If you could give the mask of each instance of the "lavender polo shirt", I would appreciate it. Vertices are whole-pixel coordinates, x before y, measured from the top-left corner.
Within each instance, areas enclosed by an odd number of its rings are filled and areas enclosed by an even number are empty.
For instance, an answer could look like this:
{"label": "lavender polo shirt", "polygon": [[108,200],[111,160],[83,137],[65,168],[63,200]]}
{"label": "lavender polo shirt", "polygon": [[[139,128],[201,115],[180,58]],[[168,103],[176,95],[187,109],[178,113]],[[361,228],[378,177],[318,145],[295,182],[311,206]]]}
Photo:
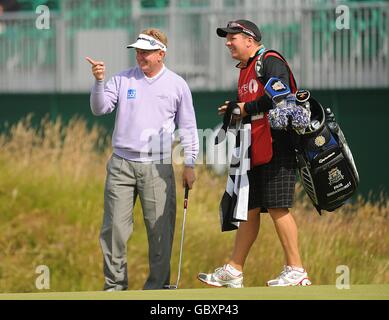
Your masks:
{"label": "lavender polo shirt", "polygon": [[172,147],[176,125],[178,126],[178,133],[184,153],[184,160],[186,165],[193,165],[198,155],[199,145],[196,122],[191,92],[185,80],[165,67],[161,71],[155,78],[147,78],[138,66],[114,75],[104,86],[104,80],[96,80],[91,92],[90,101],[91,110],[94,115],[103,115],[111,112],[117,107],[116,114],[115,126],[112,138],[112,143],[115,154],[128,160],[142,162],[171,159]]}

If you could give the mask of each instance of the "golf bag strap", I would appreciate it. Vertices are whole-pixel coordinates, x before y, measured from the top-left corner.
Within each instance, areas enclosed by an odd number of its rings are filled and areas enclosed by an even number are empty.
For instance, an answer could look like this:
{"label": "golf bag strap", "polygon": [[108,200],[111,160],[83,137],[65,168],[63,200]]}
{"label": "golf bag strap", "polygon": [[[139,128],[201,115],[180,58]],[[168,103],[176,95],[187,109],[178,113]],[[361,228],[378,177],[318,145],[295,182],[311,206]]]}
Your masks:
{"label": "golf bag strap", "polygon": [[275,57],[279,59],[284,62],[288,70],[289,76],[290,88],[292,93],[295,93],[297,90],[297,83],[292,72],[290,67],[285,58],[278,52],[274,50],[266,50],[258,60],[260,60],[259,61],[256,67],[258,76],[262,77],[263,76],[261,72],[263,70],[259,70],[260,67],[261,69],[265,60],[265,59],[271,56]]}

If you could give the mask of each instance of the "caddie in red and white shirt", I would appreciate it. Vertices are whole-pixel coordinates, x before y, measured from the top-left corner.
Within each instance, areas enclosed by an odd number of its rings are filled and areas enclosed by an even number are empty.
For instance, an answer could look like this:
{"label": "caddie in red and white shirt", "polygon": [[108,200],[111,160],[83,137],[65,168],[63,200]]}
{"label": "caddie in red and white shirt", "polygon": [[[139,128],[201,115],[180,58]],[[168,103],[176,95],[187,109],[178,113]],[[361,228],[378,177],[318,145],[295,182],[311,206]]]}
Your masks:
{"label": "caddie in red and white shirt", "polygon": [[[261,212],[268,212],[273,221],[286,258],[285,265],[280,275],[276,278],[267,282],[269,286],[311,285],[311,283],[303,266],[298,248],[297,227],[289,208],[292,207],[294,195],[296,178],[296,163],[291,134],[287,131],[277,131],[271,129],[268,119],[268,112],[273,106],[272,100],[265,94],[264,86],[270,78],[275,77],[290,87],[293,93],[298,89],[291,70],[286,61],[279,53],[273,50],[269,50],[261,43],[261,32],[253,22],[246,20],[238,20],[229,22],[226,28],[217,28],[217,36],[226,38],[226,45],[230,52],[232,58],[239,61],[237,67],[240,71],[238,86],[238,98],[237,105],[240,109],[241,117],[251,121],[251,167],[248,172],[249,186],[248,214],[246,222],[240,222],[237,232],[233,251],[228,263],[211,273],[199,273],[198,279],[210,285],[238,288],[243,287],[243,269],[245,261],[250,249],[256,238],[259,231]],[[219,113],[223,114],[227,109],[227,103],[219,108]]]}

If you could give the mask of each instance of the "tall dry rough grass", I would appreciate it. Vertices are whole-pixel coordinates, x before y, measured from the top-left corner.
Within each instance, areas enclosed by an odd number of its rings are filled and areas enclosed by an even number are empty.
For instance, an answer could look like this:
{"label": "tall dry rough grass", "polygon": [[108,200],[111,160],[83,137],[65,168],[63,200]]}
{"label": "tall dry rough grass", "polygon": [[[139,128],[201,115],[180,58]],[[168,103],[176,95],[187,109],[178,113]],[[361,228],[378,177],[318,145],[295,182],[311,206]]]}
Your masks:
{"label": "tall dry rough grass", "polygon": [[[66,124],[58,118],[54,123],[44,118],[38,130],[31,127],[31,116],[11,128],[9,134],[0,135],[0,292],[38,292],[35,283],[38,276],[35,272],[37,265],[47,265],[50,270],[50,291],[63,291],[101,290],[103,282],[101,253],[98,240],[102,217],[105,168],[111,149],[105,132],[99,127],[88,128],[84,120],[76,118]],[[346,205],[336,212],[319,216],[314,210],[302,189],[298,186],[295,206],[292,210],[299,228],[299,240],[302,257],[314,284],[334,284],[340,275],[335,272],[338,265],[349,266],[351,284],[374,283],[389,283],[389,235],[388,231],[389,207],[388,201],[384,199],[379,203],[371,203],[362,199],[353,204]],[[198,271],[210,271],[226,262],[233,248],[234,232],[220,233],[218,206],[225,187],[225,178],[215,176],[203,166],[197,166],[197,179],[194,189],[190,192],[185,235],[183,265],[180,287],[185,288],[203,287],[196,279]],[[284,262],[282,250],[271,220],[267,214],[263,214],[259,236],[250,253],[245,268],[245,286],[260,286],[279,273]],[[139,202],[135,208],[135,224],[134,233],[128,244],[129,289],[141,289],[148,273],[147,240]],[[172,282],[177,274],[178,256],[183,207],[183,190],[177,187],[177,223],[172,262]],[[178,165],[175,169],[178,186],[182,168]]]}

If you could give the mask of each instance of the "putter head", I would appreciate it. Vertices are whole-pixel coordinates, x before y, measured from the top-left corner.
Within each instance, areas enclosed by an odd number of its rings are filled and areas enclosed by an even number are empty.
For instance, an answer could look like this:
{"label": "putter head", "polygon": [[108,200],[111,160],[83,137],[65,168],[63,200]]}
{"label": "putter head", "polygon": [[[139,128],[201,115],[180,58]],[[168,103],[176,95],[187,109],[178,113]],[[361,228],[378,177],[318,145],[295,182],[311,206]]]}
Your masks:
{"label": "putter head", "polygon": [[175,285],[169,284],[171,285],[166,285],[165,284],[164,289],[177,289],[178,287],[179,286]]}

